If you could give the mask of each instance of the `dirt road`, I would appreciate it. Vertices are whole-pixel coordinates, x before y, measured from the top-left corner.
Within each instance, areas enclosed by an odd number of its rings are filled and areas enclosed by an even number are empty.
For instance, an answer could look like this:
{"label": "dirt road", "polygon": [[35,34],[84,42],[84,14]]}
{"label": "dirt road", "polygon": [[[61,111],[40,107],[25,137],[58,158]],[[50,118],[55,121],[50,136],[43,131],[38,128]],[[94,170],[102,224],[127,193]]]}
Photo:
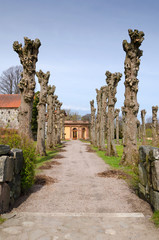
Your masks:
{"label": "dirt road", "polygon": [[149,205],[139,198],[130,190],[125,181],[114,178],[102,178],[97,176],[97,173],[101,172],[110,168],[95,153],[87,152],[87,144],[77,141],[70,141],[66,143],[65,152],[59,153],[64,157],[56,160],[62,165],[57,165],[52,168],[47,170],[43,170],[43,174],[57,179],[56,183],[42,187],[36,186],[33,189],[33,193],[19,206],[13,210],[10,216],[17,215],[7,221],[2,225],[0,225],[0,239],[14,239],[13,236],[17,239],[57,239],[61,240],[66,239],[92,239],[122,239],[147,240],[152,239],[156,240],[159,239],[159,233],[148,219],[152,213]]}

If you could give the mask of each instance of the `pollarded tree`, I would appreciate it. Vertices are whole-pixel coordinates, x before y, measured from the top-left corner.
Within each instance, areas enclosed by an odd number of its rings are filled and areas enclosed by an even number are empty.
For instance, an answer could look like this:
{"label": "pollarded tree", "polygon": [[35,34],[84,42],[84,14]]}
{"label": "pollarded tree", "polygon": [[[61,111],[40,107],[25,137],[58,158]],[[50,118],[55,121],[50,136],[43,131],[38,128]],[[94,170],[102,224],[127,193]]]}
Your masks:
{"label": "pollarded tree", "polygon": [[39,103],[38,104],[38,124],[37,141],[36,152],[40,154],[42,156],[46,155],[45,144],[45,128],[46,116],[45,118],[46,110],[47,95],[48,85],[48,81],[50,76],[50,72],[47,72],[46,74],[42,72],[42,70],[38,71],[40,72],[36,72],[36,76],[38,77],[38,81],[40,85]]}
{"label": "pollarded tree", "polygon": [[19,94],[20,92],[18,85],[21,79],[21,74],[23,69],[22,66],[14,66],[7,69],[8,70],[3,71],[0,77],[0,93],[3,94]]}
{"label": "pollarded tree", "polygon": [[32,139],[31,123],[32,115],[32,111],[34,95],[35,85],[35,81],[36,63],[38,59],[38,56],[39,48],[41,44],[39,39],[32,40],[27,38],[28,37],[24,37],[24,47],[16,41],[13,44],[13,48],[15,52],[19,55],[20,61],[23,66],[23,69],[22,78],[20,82],[19,87],[21,94],[21,105],[19,109],[19,133],[27,136]]}
{"label": "pollarded tree", "polygon": [[35,138],[36,140],[38,126],[37,119],[38,115],[38,111],[37,107],[39,102],[39,96],[40,92],[39,91],[35,93],[33,104],[32,113],[31,128],[33,136],[33,138]]}
{"label": "pollarded tree", "polygon": [[138,81],[137,76],[140,64],[140,56],[141,58],[143,52],[139,48],[142,43],[144,39],[144,33],[141,31],[136,30],[132,31],[133,30],[129,29],[130,43],[128,43],[125,39],[123,42],[123,48],[126,53],[125,61],[124,65],[125,69],[125,83],[124,81],[125,87],[125,97],[124,106],[122,109],[123,114],[125,115],[124,118],[124,144],[123,142],[124,147],[123,151],[122,162],[125,165],[136,165],[138,162],[137,136],[137,117],[139,106],[137,99],[138,85],[139,79]]}
{"label": "pollarded tree", "polygon": [[114,142],[114,118],[115,104],[117,100],[115,96],[116,95],[118,82],[121,80],[122,74],[118,72],[119,73],[114,73],[114,74],[108,71],[107,71],[105,75],[107,76],[106,81],[108,85],[108,108],[107,125],[107,155],[110,156],[117,156],[117,154]]}
{"label": "pollarded tree", "polygon": [[62,103],[58,101],[57,105],[55,106],[57,106],[56,109],[57,125],[57,143],[60,144],[61,140],[61,124],[60,119],[61,109]]}
{"label": "pollarded tree", "polygon": [[54,93],[56,88],[53,84],[53,86],[50,85],[48,86],[47,95],[48,93],[47,98],[47,138],[46,140],[47,148],[50,149],[53,147],[53,130],[54,126],[53,117],[53,110],[54,104],[53,106]]}

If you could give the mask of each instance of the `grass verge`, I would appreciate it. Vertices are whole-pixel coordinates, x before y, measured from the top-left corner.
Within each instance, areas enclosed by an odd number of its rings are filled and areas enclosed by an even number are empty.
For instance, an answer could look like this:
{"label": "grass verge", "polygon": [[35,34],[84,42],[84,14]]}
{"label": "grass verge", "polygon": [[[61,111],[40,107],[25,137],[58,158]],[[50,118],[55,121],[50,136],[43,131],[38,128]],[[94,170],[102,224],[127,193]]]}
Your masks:
{"label": "grass verge", "polygon": [[107,152],[103,151],[99,151],[98,148],[91,145],[91,148],[96,151],[97,155],[101,158],[113,169],[117,169],[121,171],[122,171],[130,176],[131,177],[126,177],[126,175],[123,175],[123,179],[128,183],[131,188],[133,188],[137,193],[138,187],[139,178],[138,175],[138,168],[132,169],[132,167],[130,166],[126,166],[120,165],[121,158],[123,153],[123,146],[121,145],[116,145],[116,149],[118,154],[118,157],[110,156],[106,156],[105,153]]}
{"label": "grass verge", "polygon": [[6,219],[5,219],[0,216],[0,223],[1,225],[4,221],[5,222]]}
{"label": "grass verge", "polygon": [[159,210],[157,211],[156,211],[153,213],[152,220],[156,226],[157,227],[159,227]]}

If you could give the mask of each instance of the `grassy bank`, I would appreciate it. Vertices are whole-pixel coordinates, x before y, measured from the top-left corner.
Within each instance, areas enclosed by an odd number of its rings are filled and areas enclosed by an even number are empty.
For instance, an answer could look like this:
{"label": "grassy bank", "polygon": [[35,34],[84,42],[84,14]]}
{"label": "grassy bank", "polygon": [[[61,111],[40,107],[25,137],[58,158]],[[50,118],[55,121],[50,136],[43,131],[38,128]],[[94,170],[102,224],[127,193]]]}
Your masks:
{"label": "grassy bank", "polygon": [[104,160],[105,164],[106,163],[113,169],[119,170],[125,173],[126,175],[123,176],[123,179],[127,181],[129,185],[130,186],[135,190],[136,190],[137,192],[139,179],[138,174],[138,168],[133,169],[130,167],[125,166],[121,165],[120,164],[121,159],[123,152],[123,146],[121,145],[116,145],[116,149],[118,154],[118,157],[110,156],[112,157],[108,156],[105,155],[106,151],[99,151],[98,148],[91,145],[91,148],[96,151],[97,155]]}
{"label": "grassy bank", "polygon": [[156,211],[153,213],[152,220],[156,226],[157,227],[159,228],[159,210],[157,211]]}

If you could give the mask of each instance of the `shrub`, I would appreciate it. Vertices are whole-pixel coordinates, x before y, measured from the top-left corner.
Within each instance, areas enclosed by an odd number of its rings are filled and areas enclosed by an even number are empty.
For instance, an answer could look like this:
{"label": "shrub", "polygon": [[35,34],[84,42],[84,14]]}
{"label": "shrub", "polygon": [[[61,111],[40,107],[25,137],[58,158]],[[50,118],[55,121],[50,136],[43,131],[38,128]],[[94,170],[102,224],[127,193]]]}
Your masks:
{"label": "shrub", "polygon": [[22,192],[26,192],[33,184],[34,182],[35,170],[35,166],[36,156],[35,151],[34,142],[29,139],[26,138],[26,136],[19,136],[16,130],[2,129],[0,129],[0,136],[1,136],[0,140],[0,144],[5,144],[10,146],[10,148],[18,148],[23,150],[24,164],[21,174],[21,182]]}

